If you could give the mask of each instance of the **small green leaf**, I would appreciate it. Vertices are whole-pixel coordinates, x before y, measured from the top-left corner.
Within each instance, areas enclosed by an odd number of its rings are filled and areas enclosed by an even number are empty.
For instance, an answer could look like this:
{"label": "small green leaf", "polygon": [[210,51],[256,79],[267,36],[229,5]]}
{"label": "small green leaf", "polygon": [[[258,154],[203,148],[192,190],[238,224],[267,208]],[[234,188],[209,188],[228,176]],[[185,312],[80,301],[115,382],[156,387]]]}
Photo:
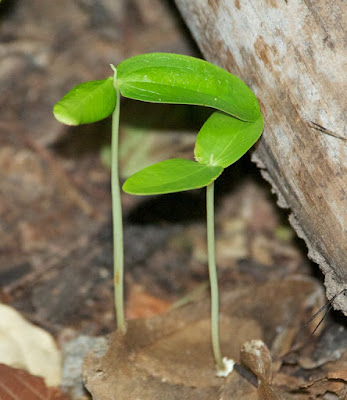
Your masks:
{"label": "small green leaf", "polygon": [[218,177],[223,171],[223,167],[200,164],[190,160],[182,159],[169,159],[147,167],[136,173],[126,180],[123,186],[123,190],[127,193],[139,195],[149,195],[170,193],[194,189],[206,186]]}
{"label": "small green leaf", "polygon": [[196,161],[203,164],[216,165],[226,168],[244,155],[254,144],[259,138],[263,130],[263,117],[261,113],[255,122],[247,122],[241,121],[221,112],[215,112],[210,116],[201,129],[197,137],[194,152]]}
{"label": "small green leaf", "polygon": [[103,80],[86,82],[76,86],[63,97],[54,107],[53,112],[55,117],[58,121],[67,125],[77,125],[90,123],[99,121],[108,117],[114,110],[116,103],[116,92],[113,86],[113,76]]}
{"label": "small green leaf", "polygon": [[124,97],[148,102],[188,104],[207,106],[223,111],[242,120],[251,121],[258,119],[260,112],[258,101],[253,93],[242,80],[219,67],[200,59],[176,54],[164,53],[151,53],[133,57],[121,62],[117,68],[117,86]]}

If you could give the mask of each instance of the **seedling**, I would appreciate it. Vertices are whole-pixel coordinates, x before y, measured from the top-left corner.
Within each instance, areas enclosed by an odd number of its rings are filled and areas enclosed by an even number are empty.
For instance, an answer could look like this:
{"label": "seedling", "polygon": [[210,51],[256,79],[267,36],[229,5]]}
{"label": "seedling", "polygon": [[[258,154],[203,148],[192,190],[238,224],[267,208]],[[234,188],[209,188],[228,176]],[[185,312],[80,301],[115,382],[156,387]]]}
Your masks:
{"label": "seedling", "polygon": [[[111,179],[113,222],[115,303],[118,329],[124,333],[126,332],[126,324],[124,316],[123,293],[123,236],[118,167],[118,140],[120,105],[120,95],[136,100],[157,103],[191,104],[211,107],[224,112],[215,114],[207,121],[204,130],[213,131],[219,137],[219,124],[228,126],[246,121],[244,125],[250,127],[257,123],[258,130],[263,124],[257,100],[253,93],[239,78],[216,66],[200,59],[175,54],[161,53],[151,53],[130,58],[119,64],[117,70],[112,64],[113,76],[104,80],[87,82],[76,86],[56,104],[53,111],[57,120],[68,125],[78,125],[96,122],[112,115],[111,168]],[[197,163],[185,160],[167,161],[166,175],[172,165],[180,177],[176,184],[171,180],[169,189],[164,192],[160,186],[150,192],[150,180],[144,180],[147,194],[164,193],[208,186],[209,209],[213,208],[213,182],[225,167],[223,151],[211,153],[212,158],[219,154],[217,162],[209,156],[207,161],[202,130],[200,134],[200,149],[196,147]],[[238,125],[247,138],[249,133],[247,129]],[[157,177],[157,184],[163,165],[161,163]],[[240,120],[233,119],[225,114],[232,115]],[[132,178],[125,187],[131,186]],[[145,179],[146,172],[141,179]]]}
{"label": "seedling", "polygon": [[225,360],[221,354],[219,337],[218,314],[219,303],[218,296],[218,283],[215,256],[214,225],[214,182],[226,167],[232,164],[245,154],[259,138],[263,129],[263,118],[260,113],[255,122],[244,122],[218,111],[212,114],[202,127],[197,137],[194,151],[196,162],[184,159],[170,159],[147,167],[128,178],[123,185],[123,190],[128,193],[142,195],[170,193],[199,188],[206,187],[207,232],[208,254],[208,262],[211,296],[211,327],[213,351],[219,375],[224,376],[222,372],[226,369]]}

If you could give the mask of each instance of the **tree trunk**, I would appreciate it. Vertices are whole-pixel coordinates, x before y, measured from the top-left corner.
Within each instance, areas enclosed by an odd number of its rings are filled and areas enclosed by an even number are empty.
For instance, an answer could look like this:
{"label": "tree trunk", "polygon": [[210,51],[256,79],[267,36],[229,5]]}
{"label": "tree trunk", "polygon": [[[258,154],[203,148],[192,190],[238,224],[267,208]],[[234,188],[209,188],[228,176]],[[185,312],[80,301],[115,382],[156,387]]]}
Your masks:
{"label": "tree trunk", "polygon": [[[271,184],[278,197],[278,205],[291,208],[290,221],[299,236],[305,240],[310,258],[319,264],[325,276],[326,293],[329,299],[347,287],[347,243],[345,219],[347,206],[346,187],[346,138],[344,114],[346,107],[346,87],[344,79],[343,61],[346,19],[343,13],[343,0],[255,0],[251,1],[231,0],[175,0],[179,9],[206,59],[237,75],[251,87],[259,99],[265,119],[265,131],[252,158],[262,170],[262,174]],[[347,316],[347,296],[342,294],[334,300],[334,307],[343,311]]]}

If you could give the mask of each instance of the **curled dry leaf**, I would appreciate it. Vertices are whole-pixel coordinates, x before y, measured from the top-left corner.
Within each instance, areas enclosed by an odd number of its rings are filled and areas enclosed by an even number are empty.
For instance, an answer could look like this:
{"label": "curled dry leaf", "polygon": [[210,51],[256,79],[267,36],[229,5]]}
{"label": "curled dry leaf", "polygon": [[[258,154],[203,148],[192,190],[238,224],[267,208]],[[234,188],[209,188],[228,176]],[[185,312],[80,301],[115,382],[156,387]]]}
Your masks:
{"label": "curled dry leaf", "polygon": [[265,344],[260,340],[252,340],[245,343],[242,348],[240,354],[240,361],[250,370],[258,377],[258,400],[278,400],[278,397],[271,387],[272,373],[272,359],[269,350]]}
{"label": "curled dry leaf", "polygon": [[28,371],[34,375],[43,376],[48,386],[56,386],[60,384],[61,378],[61,356],[51,335],[42,329],[26,321],[17,311],[6,305],[0,304],[0,362],[7,365],[19,367]]}
{"label": "curled dry leaf", "polygon": [[272,378],[272,374],[271,365],[272,361],[270,353],[266,345],[260,340],[252,340],[245,343],[242,348],[240,354],[240,359],[241,363],[245,365],[249,369],[260,379],[270,382]]}

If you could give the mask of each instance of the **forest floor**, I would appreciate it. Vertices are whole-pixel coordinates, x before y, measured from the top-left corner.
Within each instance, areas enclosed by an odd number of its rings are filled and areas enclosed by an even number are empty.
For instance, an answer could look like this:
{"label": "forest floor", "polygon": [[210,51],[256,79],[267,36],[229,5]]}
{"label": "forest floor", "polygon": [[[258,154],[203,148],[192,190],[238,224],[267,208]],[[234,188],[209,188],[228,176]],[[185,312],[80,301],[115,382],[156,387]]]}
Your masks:
{"label": "forest floor", "polygon": [[[321,315],[305,327],[305,323],[325,302],[323,279],[317,266],[308,261],[305,246],[288,224],[287,213],[279,209],[269,187],[247,156],[224,172],[216,185],[216,247],[221,299],[220,326],[223,353],[237,361],[236,371],[226,378],[216,378],[209,336],[209,305],[204,190],[170,195],[137,198],[123,193],[122,202],[124,213],[126,314],[130,328],[125,339],[113,333],[116,329],[113,298],[110,172],[104,157],[110,143],[110,121],[74,128],[63,127],[52,116],[52,106],[73,86],[87,80],[102,79],[113,74],[108,66],[136,54],[157,51],[174,52],[201,57],[177,11],[168,1],[121,0],[111,9],[107,1],[13,2],[4,0],[0,6],[1,57],[0,62],[0,302],[17,310],[23,317],[51,334],[61,353],[63,364],[61,385],[65,394],[54,392],[54,398],[86,399],[91,397],[82,386],[82,360],[93,345],[98,348],[86,358],[83,377],[95,399],[136,399],[219,399],[343,399],[347,392],[347,345],[346,320],[338,313],[330,312],[316,332],[311,334]],[[144,166],[169,157],[192,157],[195,136],[207,114],[194,107],[151,105],[121,100],[121,179]],[[0,400],[23,399],[19,394],[10,395],[18,384],[13,379],[19,370],[5,368],[0,375]],[[53,398],[52,392],[30,375],[19,375],[32,389],[25,399]],[[0,349],[9,348],[6,333],[14,329],[0,312]],[[0,350],[0,364],[4,362],[6,350]],[[39,391],[43,397],[35,397],[34,390]],[[10,365],[22,366],[19,361]]]}

